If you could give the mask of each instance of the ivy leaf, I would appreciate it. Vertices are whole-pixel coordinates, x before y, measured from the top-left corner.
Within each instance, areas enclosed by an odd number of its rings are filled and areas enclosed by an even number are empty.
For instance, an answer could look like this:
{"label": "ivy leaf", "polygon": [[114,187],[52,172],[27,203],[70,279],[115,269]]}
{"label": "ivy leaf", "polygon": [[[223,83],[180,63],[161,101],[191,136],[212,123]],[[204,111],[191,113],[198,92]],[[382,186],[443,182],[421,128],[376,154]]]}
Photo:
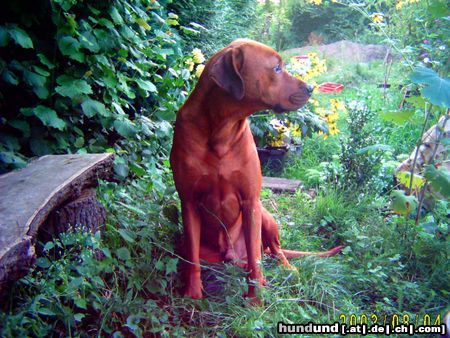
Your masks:
{"label": "ivy leaf", "polygon": [[125,164],[127,163],[114,163],[114,170],[115,174],[122,178],[126,178],[128,176],[129,172],[129,167]]}
{"label": "ivy leaf", "polygon": [[92,89],[90,85],[84,80],[74,78],[67,75],[62,75],[57,78],[56,82],[60,85],[55,88],[56,92],[62,96],[68,97],[72,99],[78,95],[87,94],[92,94]]}
{"label": "ivy leaf", "polygon": [[118,258],[125,261],[126,260],[130,259],[131,256],[129,251],[126,247],[122,247],[118,249],[117,249],[116,253]]}
{"label": "ivy leaf", "polygon": [[155,85],[150,81],[146,81],[141,79],[135,79],[136,82],[140,88],[146,91],[148,91],[152,92],[157,93],[157,89]]}
{"label": "ivy leaf", "polygon": [[135,236],[134,232],[131,231],[126,229],[119,229],[116,231],[118,231],[122,238],[126,241],[130,243],[134,243],[135,241]]}
{"label": "ivy leaf", "polygon": [[156,124],[156,133],[158,137],[166,137],[170,135],[172,129],[172,125],[167,121],[161,121]]}
{"label": "ivy leaf", "polygon": [[37,138],[35,137],[30,139],[29,144],[30,142],[30,148],[34,155],[39,156],[50,154],[53,152],[52,144],[49,141],[42,138]]}
{"label": "ivy leaf", "polygon": [[42,68],[37,66],[32,66],[32,69],[38,74],[45,77],[47,77],[51,74],[49,72]]}
{"label": "ivy leaf", "polygon": [[11,26],[8,31],[10,36],[17,44],[26,49],[33,48],[33,43],[31,39],[27,33],[22,29],[16,26]]}
{"label": "ivy leaf", "polygon": [[91,99],[86,99],[81,105],[84,113],[87,117],[91,118],[97,114],[102,115],[100,116],[106,117],[111,116],[109,112],[106,108],[104,104],[98,101]]}
{"label": "ivy leaf", "polygon": [[180,26],[181,30],[182,28],[183,33],[193,35],[199,35],[200,33],[199,31],[189,27],[184,26]]}
{"label": "ivy leaf", "polygon": [[121,120],[116,120],[114,123],[114,127],[120,135],[126,138],[129,138],[133,137],[136,133],[135,125],[129,120],[128,119],[125,119]]}
{"label": "ivy leaf", "polygon": [[415,112],[414,110],[400,110],[402,111],[382,112],[380,114],[381,118],[386,121],[389,121],[394,122],[398,124],[403,124],[414,116]]}
{"label": "ivy leaf", "polygon": [[12,72],[6,69],[5,68],[1,74],[2,79],[6,82],[10,84],[15,86],[19,84],[19,81],[16,75]]}
{"label": "ivy leaf", "polygon": [[115,28],[114,27],[113,23],[109,20],[105,18],[102,18],[98,20],[99,24],[100,24],[108,28],[109,29]]}
{"label": "ivy leaf", "polygon": [[47,87],[45,86],[46,82],[46,77],[33,72],[28,70],[24,70],[23,73],[23,77],[26,83],[32,87],[33,87],[33,90],[40,99],[44,99],[48,97],[49,93]]}
{"label": "ivy leaf", "polygon": [[74,317],[75,321],[80,322],[81,322],[84,317],[85,319],[85,314],[81,313],[78,313],[74,315]]}
{"label": "ivy leaf", "polygon": [[178,271],[177,270],[177,267],[178,259],[176,258],[172,258],[168,260],[166,264],[166,274],[167,274]]}
{"label": "ivy leaf", "polygon": [[40,119],[45,126],[49,126],[60,130],[64,130],[66,126],[66,122],[58,117],[56,111],[48,107],[40,105],[39,105],[33,109],[34,115]]}
{"label": "ivy leaf", "polygon": [[85,56],[80,50],[81,45],[79,41],[76,39],[70,36],[64,36],[66,37],[59,38],[58,41],[58,46],[62,54],[67,56],[75,60],[80,62],[84,62],[85,58]]}
{"label": "ivy leaf", "polygon": [[442,78],[433,70],[429,68],[423,67],[417,67],[414,72],[410,75],[410,79],[415,83],[425,85],[425,87],[422,91],[422,95],[426,98],[433,104],[440,106],[442,105],[450,109],[450,78]]}
{"label": "ivy leaf", "polygon": [[56,66],[43,54],[37,54],[37,55],[39,59],[42,64],[48,67],[48,69],[52,69]]}
{"label": "ivy leaf", "polygon": [[79,137],[76,139],[74,144],[76,148],[82,148],[84,145],[84,138],[80,136],[81,137]]}
{"label": "ivy leaf", "polygon": [[442,166],[438,169],[433,165],[428,165],[425,169],[424,175],[430,184],[434,191],[442,195],[446,198],[450,198],[450,173],[446,167]]}
{"label": "ivy leaf", "polygon": [[3,27],[5,26],[0,26],[0,47],[2,47],[6,46],[9,42],[9,36],[7,28]]}
{"label": "ivy leaf", "polygon": [[4,150],[3,147],[0,147],[0,162],[7,163],[5,164],[10,164],[17,168],[21,168],[26,166],[27,162],[19,156],[18,156],[17,152],[9,151]]}
{"label": "ivy leaf", "polygon": [[405,216],[416,210],[417,206],[417,201],[415,197],[413,196],[406,196],[404,191],[400,190],[394,190],[391,194],[391,209],[396,213],[400,215],[405,215]]}
{"label": "ivy leaf", "polygon": [[146,30],[151,30],[151,26],[142,18],[138,18],[136,21],[137,24]]}
{"label": "ivy leaf", "polygon": [[80,36],[81,42],[81,46],[85,48],[94,53],[98,53],[100,49],[100,47],[95,36],[94,35],[91,31],[84,31]]}
{"label": "ivy leaf", "polygon": [[114,7],[112,7],[110,13],[109,13],[115,24],[119,25],[123,25],[124,23],[123,19],[116,8]]}
{"label": "ivy leaf", "polygon": [[23,132],[24,136],[29,137],[30,133],[30,126],[28,122],[27,121],[14,119],[15,120],[8,121],[8,124],[16,129],[20,130]]}

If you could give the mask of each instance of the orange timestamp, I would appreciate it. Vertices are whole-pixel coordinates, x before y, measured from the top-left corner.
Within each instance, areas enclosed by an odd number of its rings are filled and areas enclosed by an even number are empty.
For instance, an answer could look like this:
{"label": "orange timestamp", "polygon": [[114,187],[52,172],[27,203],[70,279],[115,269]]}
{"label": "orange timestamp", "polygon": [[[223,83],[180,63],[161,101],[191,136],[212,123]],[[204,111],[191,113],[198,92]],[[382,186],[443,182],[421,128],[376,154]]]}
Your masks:
{"label": "orange timestamp", "polygon": [[423,313],[425,314],[412,315],[407,313],[403,314],[377,314],[373,313],[369,314],[363,314],[342,314],[338,317],[341,324],[345,324],[350,326],[354,326],[359,324],[372,325],[389,325],[393,327],[402,325],[406,325],[413,324],[416,326],[439,326],[441,323],[441,314],[433,315]]}

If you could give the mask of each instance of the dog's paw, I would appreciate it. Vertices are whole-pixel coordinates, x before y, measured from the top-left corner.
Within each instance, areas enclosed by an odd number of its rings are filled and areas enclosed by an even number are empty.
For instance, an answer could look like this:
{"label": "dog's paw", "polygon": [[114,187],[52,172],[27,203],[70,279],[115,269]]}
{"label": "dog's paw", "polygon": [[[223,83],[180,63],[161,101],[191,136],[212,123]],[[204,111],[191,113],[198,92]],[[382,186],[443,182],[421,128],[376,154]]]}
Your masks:
{"label": "dog's paw", "polygon": [[250,297],[246,295],[244,295],[247,299],[247,304],[250,306],[258,306],[260,307],[264,305],[264,303],[260,298],[256,296]]}
{"label": "dog's paw", "polygon": [[294,266],[289,263],[285,264],[287,263],[283,263],[283,267],[289,270],[296,272],[298,272],[298,269]]}
{"label": "dog's paw", "polygon": [[195,299],[199,299],[203,298],[202,290],[201,286],[189,286],[191,287],[186,287],[185,292],[184,290],[183,297],[185,297]]}

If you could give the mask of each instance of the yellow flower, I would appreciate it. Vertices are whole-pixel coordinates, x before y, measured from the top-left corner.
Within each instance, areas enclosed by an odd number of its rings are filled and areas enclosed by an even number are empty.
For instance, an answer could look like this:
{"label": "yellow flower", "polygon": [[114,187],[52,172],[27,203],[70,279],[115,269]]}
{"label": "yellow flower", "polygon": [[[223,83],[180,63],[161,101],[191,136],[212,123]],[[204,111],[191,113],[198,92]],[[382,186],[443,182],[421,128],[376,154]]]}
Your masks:
{"label": "yellow flower", "polygon": [[345,111],[346,109],[344,104],[340,101],[336,99],[330,99],[330,101],[331,107],[333,111]]}
{"label": "yellow flower", "polygon": [[396,9],[399,10],[404,6],[410,4],[418,3],[421,1],[419,0],[397,0],[396,5]]}
{"label": "yellow flower", "polygon": [[185,62],[185,63],[188,67],[188,69],[191,73],[194,69],[194,65],[195,66],[194,62],[190,59]]}
{"label": "yellow flower", "polygon": [[199,64],[198,66],[197,64],[196,71],[195,75],[198,77],[200,77],[204,69],[205,65],[201,64]]}
{"label": "yellow flower", "polygon": [[328,130],[329,128],[329,134],[331,135],[335,135],[339,133],[339,131],[336,125],[337,124],[330,124]]}
{"label": "yellow flower", "polygon": [[198,64],[202,64],[205,60],[205,58],[201,50],[197,48],[194,48],[192,52],[193,57],[193,61]]}
{"label": "yellow flower", "polygon": [[301,135],[301,129],[299,125],[295,124],[291,126],[291,135],[294,137],[300,137]]}
{"label": "yellow flower", "polygon": [[339,115],[336,113],[332,113],[334,114],[330,114],[326,116],[326,119],[329,124],[335,123],[339,118]]}
{"label": "yellow flower", "polygon": [[316,110],[316,112],[318,115],[323,117],[326,116],[327,112],[324,108],[320,107],[319,106]]}
{"label": "yellow flower", "polygon": [[371,15],[372,21],[375,23],[382,23],[384,19],[384,17],[382,13],[375,13]]}
{"label": "yellow flower", "polygon": [[288,130],[288,128],[287,127],[283,125],[278,125],[280,126],[276,126],[275,128],[279,134],[285,134]]}

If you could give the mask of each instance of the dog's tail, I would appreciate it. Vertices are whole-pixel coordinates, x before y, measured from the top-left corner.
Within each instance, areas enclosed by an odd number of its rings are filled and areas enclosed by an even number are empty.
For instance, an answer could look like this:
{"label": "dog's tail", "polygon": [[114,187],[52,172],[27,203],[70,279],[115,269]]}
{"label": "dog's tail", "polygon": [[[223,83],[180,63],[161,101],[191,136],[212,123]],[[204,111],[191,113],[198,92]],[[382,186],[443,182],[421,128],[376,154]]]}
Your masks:
{"label": "dog's tail", "polygon": [[305,256],[313,256],[326,257],[330,257],[335,255],[342,251],[342,249],[346,246],[338,246],[336,247],[331,249],[327,251],[317,252],[310,252],[300,251],[285,249],[281,249],[287,259],[295,258]]}

